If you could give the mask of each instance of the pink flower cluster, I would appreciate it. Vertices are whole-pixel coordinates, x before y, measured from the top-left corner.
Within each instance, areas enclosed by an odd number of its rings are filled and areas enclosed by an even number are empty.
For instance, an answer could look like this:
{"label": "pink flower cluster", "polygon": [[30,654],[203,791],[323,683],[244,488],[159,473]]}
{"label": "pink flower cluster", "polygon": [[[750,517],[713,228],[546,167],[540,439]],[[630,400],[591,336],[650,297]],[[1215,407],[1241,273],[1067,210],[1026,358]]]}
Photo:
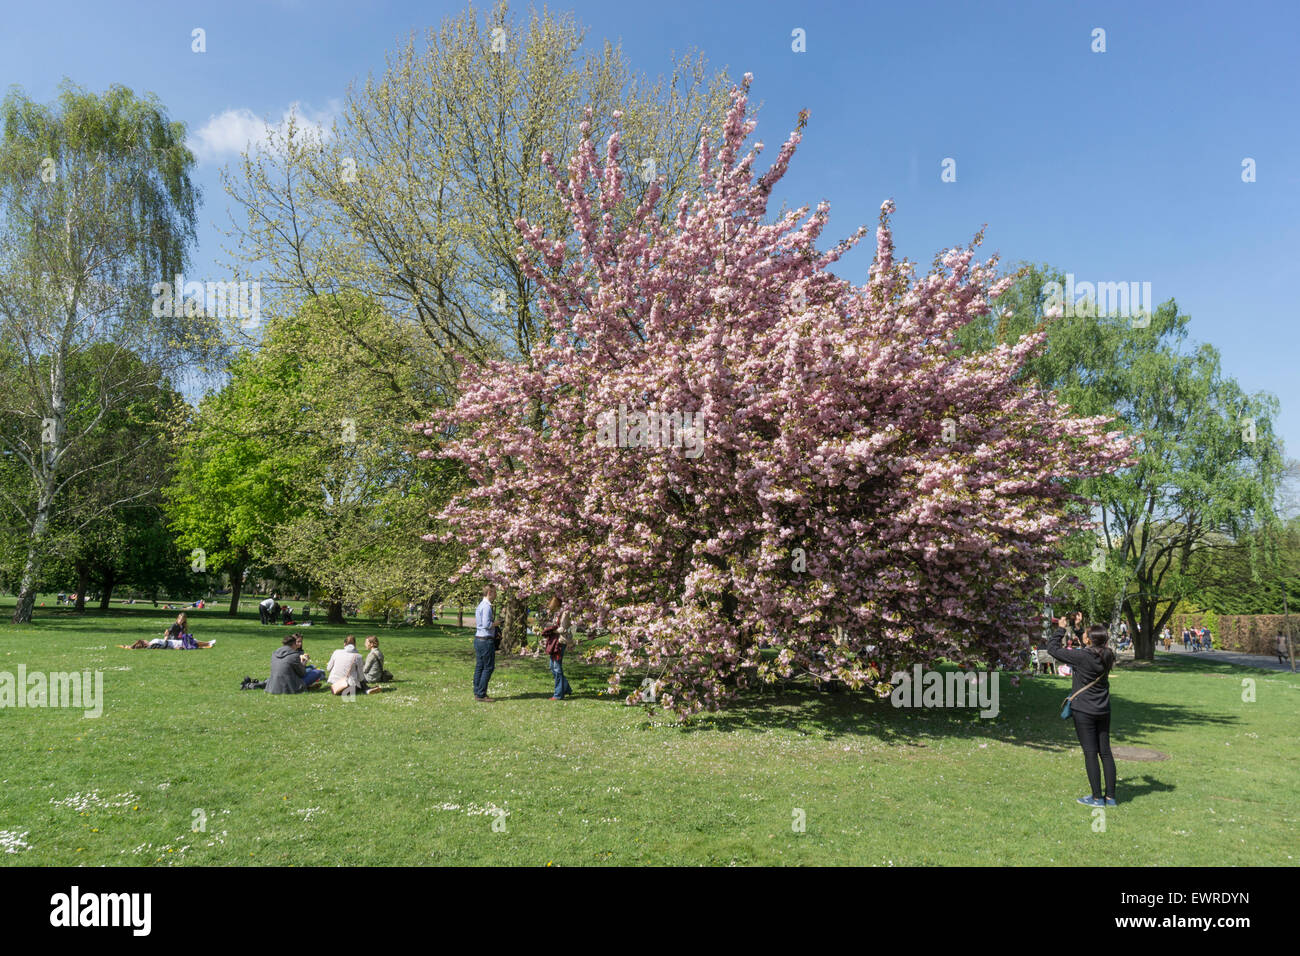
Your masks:
{"label": "pink flower cluster", "polygon": [[[815,248],[829,215],[826,203],[765,222],[770,194],[795,153],[800,134],[791,134],[766,174],[752,171],[761,145],[741,152],[755,124],[747,118],[748,77],[734,98],[716,153],[705,130],[699,154],[700,197],[681,203],[667,229],[657,225],[658,188],[628,216],[617,133],[600,157],[588,136],[558,182],[572,215],[573,235],[553,238],[521,220],[521,263],[539,289],[551,334],[524,362],[466,367],[458,405],[422,431],[458,426],[441,453],[462,461],[474,485],[441,515],[471,551],[466,568],[536,597],[559,592],[583,625],[608,631],[609,643],[594,656],[612,664],[611,693],[647,672],[661,681],[661,703],[683,714],[721,707],[752,682],[807,673],[882,692],[892,671],[944,659],[975,666],[1008,665],[1037,626],[1034,598],[1061,540],[1087,520],[1068,511],[1067,479],[1113,471],[1127,459],[1131,445],[1102,418],[1074,418],[1055,400],[1017,377],[1042,334],[975,356],[959,354],[952,336],[1011,284],[970,248],[950,250],[923,276],[895,256],[885,203],[868,282],[856,287],[828,270],[866,229],[824,253]],[[696,458],[671,448],[611,448],[594,440],[600,414],[619,405],[697,410],[707,439]]]}

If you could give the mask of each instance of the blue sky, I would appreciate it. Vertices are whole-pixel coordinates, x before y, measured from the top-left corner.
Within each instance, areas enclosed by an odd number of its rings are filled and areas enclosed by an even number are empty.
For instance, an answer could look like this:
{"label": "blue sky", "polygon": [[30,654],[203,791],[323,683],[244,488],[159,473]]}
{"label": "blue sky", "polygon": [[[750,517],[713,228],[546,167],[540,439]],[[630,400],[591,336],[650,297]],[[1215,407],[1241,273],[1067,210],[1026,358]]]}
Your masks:
{"label": "blue sky", "polygon": [[[653,75],[667,69],[672,54],[695,48],[735,75],[754,73],[753,97],[762,103],[758,135],[774,149],[806,106],[811,123],[778,198],[794,205],[830,200],[833,238],[875,221],[882,199],[896,199],[895,236],[902,253],[926,265],[937,250],[964,243],[986,223],[985,252],[1052,264],[1087,281],[1150,281],[1156,303],[1173,297],[1192,318],[1192,337],[1220,348],[1226,370],[1249,391],[1270,391],[1282,400],[1279,428],[1291,456],[1300,455],[1300,315],[1294,290],[1300,222],[1300,77],[1294,45],[1300,33],[1300,5],[1289,2],[1160,3],[1042,2],[769,3],[656,0],[652,3],[561,1],[552,8],[574,11],[592,40],[619,40],[635,68]],[[294,102],[307,118],[329,118],[354,80],[383,69],[385,50],[464,8],[464,2],[260,2],[108,4],[85,1],[11,5],[0,40],[4,81],[50,101],[64,76],[97,91],[114,82],[159,95],[173,118],[208,134],[197,177],[206,197],[194,274],[216,275],[226,206],[217,170],[234,155],[223,149],[258,117],[278,120]],[[865,246],[851,254],[836,271],[862,282],[871,254]],[[206,30],[207,53],[191,53],[191,29]],[[940,182],[941,162],[956,160],[956,182]],[[1242,183],[1242,160],[1255,160],[1257,182]],[[806,31],[806,53],[791,50],[794,29]],[[1091,51],[1095,28],[1105,29],[1106,52]]]}

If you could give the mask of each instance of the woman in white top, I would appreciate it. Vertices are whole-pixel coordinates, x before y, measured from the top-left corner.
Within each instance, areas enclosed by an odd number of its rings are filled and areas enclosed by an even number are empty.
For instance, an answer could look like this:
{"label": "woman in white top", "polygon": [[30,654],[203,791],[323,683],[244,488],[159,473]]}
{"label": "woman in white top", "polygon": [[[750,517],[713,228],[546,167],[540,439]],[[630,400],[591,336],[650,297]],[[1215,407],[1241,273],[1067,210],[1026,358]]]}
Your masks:
{"label": "woman in white top", "polygon": [[377,692],[380,688],[368,686],[363,676],[363,660],[355,646],[355,637],[349,634],[345,639],[344,647],[333,652],[327,664],[327,678],[335,695],[360,692],[369,693]]}

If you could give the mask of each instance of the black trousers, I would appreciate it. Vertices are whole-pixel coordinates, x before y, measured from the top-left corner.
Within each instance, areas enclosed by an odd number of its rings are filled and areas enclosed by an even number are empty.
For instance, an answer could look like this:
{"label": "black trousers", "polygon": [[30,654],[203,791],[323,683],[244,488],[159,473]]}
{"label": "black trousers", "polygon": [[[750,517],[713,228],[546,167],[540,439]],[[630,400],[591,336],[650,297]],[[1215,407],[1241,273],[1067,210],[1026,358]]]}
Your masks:
{"label": "black trousers", "polygon": [[1105,775],[1105,798],[1115,798],[1116,769],[1109,742],[1110,714],[1096,716],[1084,714],[1072,709],[1071,715],[1074,721],[1076,732],[1084,753],[1085,766],[1093,797],[1100,799],[1103,795],[1101,787],[1101,771],[1098,766],[1098,758]]}

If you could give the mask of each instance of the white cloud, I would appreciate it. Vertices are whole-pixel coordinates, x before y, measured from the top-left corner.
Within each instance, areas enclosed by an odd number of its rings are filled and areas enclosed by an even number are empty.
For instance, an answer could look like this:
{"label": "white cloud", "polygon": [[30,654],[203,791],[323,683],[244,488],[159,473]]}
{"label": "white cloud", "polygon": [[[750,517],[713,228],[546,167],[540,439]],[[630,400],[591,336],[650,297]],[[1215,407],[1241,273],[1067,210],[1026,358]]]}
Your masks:
{"label": "white cloud", "polygon": [[201,162],[224,160],[238,156],[251,144],[260,148],[266,148],[281,138],[288,122],[292,117],[300,133],[321,140],[329,138],[331,126],[340,109],[339,101],[331,100],[325,110],[313,110],[296,101],[285,110],[278,121],[270,122],[247,108],[229,109],[211,118],[190,136],[187,145]]}

